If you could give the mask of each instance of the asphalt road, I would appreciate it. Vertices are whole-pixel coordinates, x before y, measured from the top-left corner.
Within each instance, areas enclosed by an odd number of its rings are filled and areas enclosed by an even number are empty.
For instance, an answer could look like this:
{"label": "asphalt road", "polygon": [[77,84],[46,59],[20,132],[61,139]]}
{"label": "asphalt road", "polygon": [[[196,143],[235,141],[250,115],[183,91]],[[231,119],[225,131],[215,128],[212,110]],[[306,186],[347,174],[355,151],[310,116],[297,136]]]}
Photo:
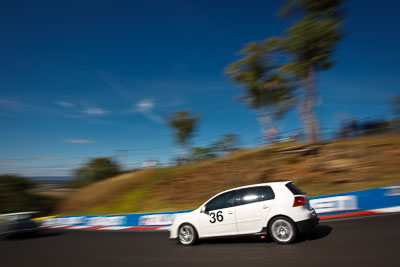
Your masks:
{"label": "asphalt road", "polygon": [[174,241],[168,239],[168,232],[122,232],[63,230],[45,230],[37,235],[0,240],[0,267],[25,266],[110,266],[114,267],[127,266],[242,266],[250,267],[255,266],[364,266],[400,266],[400,214],[383,215],[323,222],[309,234],[299,239],[296,243],[289,245],[278,245],[267,239],[262,239],[258,237],[216,239],[204,241],[193,247],[184,247],[179,245]]}

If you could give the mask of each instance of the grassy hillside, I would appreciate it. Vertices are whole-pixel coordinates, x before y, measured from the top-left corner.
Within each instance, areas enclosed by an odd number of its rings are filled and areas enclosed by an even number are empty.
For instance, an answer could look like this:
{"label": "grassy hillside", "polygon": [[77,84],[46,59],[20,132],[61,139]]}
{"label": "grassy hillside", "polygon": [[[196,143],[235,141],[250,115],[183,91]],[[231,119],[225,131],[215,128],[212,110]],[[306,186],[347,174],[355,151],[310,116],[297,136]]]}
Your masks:
{"label": "grassy hillside", "polygon": [[72,193],[61,202],[58,208],[59,214],[107,214],[141,212],[192,209],[216,193],[229,188],[248,184],[284,180],[293,180],[311,196],[358,190],[388,185],[400,184],[400,133],[382,136],[375,136],[341,140],[318,146],[310,146],[306,144],[281,144],[269,147],[238,151],[222,158],[174,167],[144,170],[121,175],[89,186],[78,190]]}

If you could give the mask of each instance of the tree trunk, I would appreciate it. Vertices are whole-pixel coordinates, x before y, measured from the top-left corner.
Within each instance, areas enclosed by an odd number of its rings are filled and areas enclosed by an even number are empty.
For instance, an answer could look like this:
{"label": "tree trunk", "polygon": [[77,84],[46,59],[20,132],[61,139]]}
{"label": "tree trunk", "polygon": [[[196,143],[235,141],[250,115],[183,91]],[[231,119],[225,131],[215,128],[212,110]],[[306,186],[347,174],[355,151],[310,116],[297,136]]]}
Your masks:
{"label": "tree trunk", "polygon": [[319,139],[319,129],[317,119],[314,111],[316,94],[316,82],[314,70],[311,67],[306,73],[302,82],[303,95],[299,106],[300,116],[304,126],[307,135],[313,143],[317,143]]}
{"label": "tree trunk", "polygon": [[270,128],[274,127],[272,122],[271,113],[266,110],[259,109],[256,111],[256,115],[257,121],[261,130],[263,143],[264,145],[269,143],[271,140],[271,138],[268,138],[267,133],[267,132]]}

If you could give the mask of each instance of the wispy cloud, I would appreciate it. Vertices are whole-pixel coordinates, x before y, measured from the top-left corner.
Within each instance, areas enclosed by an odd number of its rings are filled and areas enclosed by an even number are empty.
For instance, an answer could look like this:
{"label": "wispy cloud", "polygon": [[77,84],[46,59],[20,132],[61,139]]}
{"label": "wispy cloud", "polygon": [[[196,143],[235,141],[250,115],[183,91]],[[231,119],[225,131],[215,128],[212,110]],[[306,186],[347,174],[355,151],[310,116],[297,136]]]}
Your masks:
{"label": "wispy cloud", "polygon": [[32,108],[32,106],[21,102],[8,99],[0,98],[0,109],[15,111],[20,112],[28,110],[28,109]]}
{"label": "wispy cloud", "polygon": [[84,110],[82,111],[81,112],[87,115],[95,115],[99,116],[104,115],[111,113],[111,111],[106,110],[99,108],[93,107],[89,107]]}
{"label": "wispy cloud", "polygon": [[65,164],[58,164],[54,165],[40,166],[36,166],[32,165],[22,166],[23,168],[38,169],[57,169],[78,167],[83,165],[85,164],[79,163],[69,163]]}
{"label": "wispy cloud", "polygon": [[44,156],[45,157],[40,157],[34,158],[34,160],[45,161],[59,160],[60,159],[56,157]]}
{"label": "wispy cloud", "polygon": [[163,120],[161,116],[157,115],[154,111],[155,104],[153,100],[151,99],[144,99],[136,103],[135,107],[135,111],[138,112],[142,114],[152,121],[156,123],[162,124],[163,122]]}
{"label": "wispy cloud", "polygon": [[15,162],[18,160],[14,159],[0,159],[0,163],[5,162]]}
{"label": "wispy cloud", "polygon": [[42,156],[44,157],[29,157],[14,159],[0,159],[0,163],[7,162],[15,162],[30,161],[34,160],[35,161],[45,161],[60,160],[60,158],[56,157],[46,156]]}
{"label": "wispy cloud", "polygon": [[85,144],[93,143],[97,142],[93,140],[81,139],[69,139],[67,140],[63,140],[64,143],[79,144]]}
{"label": "wispy cloud", "polygon": [[141,162],[129,161],[124,161],[120,163],[122,166],[128,166],[137,165],[141,164]]}
{"label": "wispy cloud", "polygon": [[59,106],[66,108],[71,108],[75,107],[75,105],[69,102],[59,101],[57,101],[53,102]]}
{"label": "wispy cloud", "polygon": [[143,113],[147,112],[151,112],[154,107],[154,101],[151,99],[145,99],[136,103],[136,108],[138,112],[142,112]]}
{"label": "wispy cloud", "polygon": [[6,98],[1,98],[0,96],[0,111],[4,111],[8,112],[17,113],[36,112],[43,113],[51,113],[53,114],[57,112],[57,110],[53,108],[44,106],[37,105],[20,101],[10,99]]}
{"label": "wispy cloud", "polygon": [[111,124],[116,125],[115,121],[106,121],[98,118],[112,113],[112,111],[97,107],[77,104],[65,101],[54,101],[54,105],[55,104],[62,108],[62,110],[58,110],[59,113],[62,113],[63,116],[68,118],[84,120],[92,123],[101,124]]}
{"label": "wispy cloud", "polygon": [[106,71],[97,71],[97,73],[104,82],[109,86],[119,95],[125,99],[134,99],[134,97],[133,93],[118,81],[115,78],[112,74]]}

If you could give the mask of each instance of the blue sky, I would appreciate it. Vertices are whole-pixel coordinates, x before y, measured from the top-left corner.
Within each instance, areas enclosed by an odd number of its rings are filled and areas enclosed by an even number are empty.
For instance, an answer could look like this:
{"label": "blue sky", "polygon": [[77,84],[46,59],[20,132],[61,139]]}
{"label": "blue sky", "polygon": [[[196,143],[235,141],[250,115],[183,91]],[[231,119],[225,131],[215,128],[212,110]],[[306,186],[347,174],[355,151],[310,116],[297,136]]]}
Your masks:
{"label": "blue sky", "polygon": [[[163,117],[172,112],[183,109],[190,109],[203,115],[194,142],[196,146],[206,146],[225,133],[238,133],[245,147],[259,144],[260,131],[254,113],[234,98],[241,93],[236,86],[229,81],[223,70],[230,63],[237,59],[236,53],[246,43],[280,34],[289,23],[273,15],[282,1],[22,1],[1,1],[0,9],[0,173],[15,173],[28,176],[47,175],[70,175],[71,171],[92,157],[120,155],[117,160],[131,169],[136,163],[151,159],[167,162],[179,149],[174,145],[171,131],[163,122]],[[383,5],[373,1],[353,0],[346,3],[348,19],[345,24],[346,36],[341,42],[336,53],[337,64],[334,68],[318,75],[319,103],[317,111],[323,127],[335,127],[341,118],[390,118],[389,100],[400,91],[398,16],[400,7],[399,1],[385,1]],[[301,127],[294,109],[277,125],[283,131]],[[154,147],[166,147],[152,150],[135,150]],[[127,154],[118,150],[132,150]]]}

